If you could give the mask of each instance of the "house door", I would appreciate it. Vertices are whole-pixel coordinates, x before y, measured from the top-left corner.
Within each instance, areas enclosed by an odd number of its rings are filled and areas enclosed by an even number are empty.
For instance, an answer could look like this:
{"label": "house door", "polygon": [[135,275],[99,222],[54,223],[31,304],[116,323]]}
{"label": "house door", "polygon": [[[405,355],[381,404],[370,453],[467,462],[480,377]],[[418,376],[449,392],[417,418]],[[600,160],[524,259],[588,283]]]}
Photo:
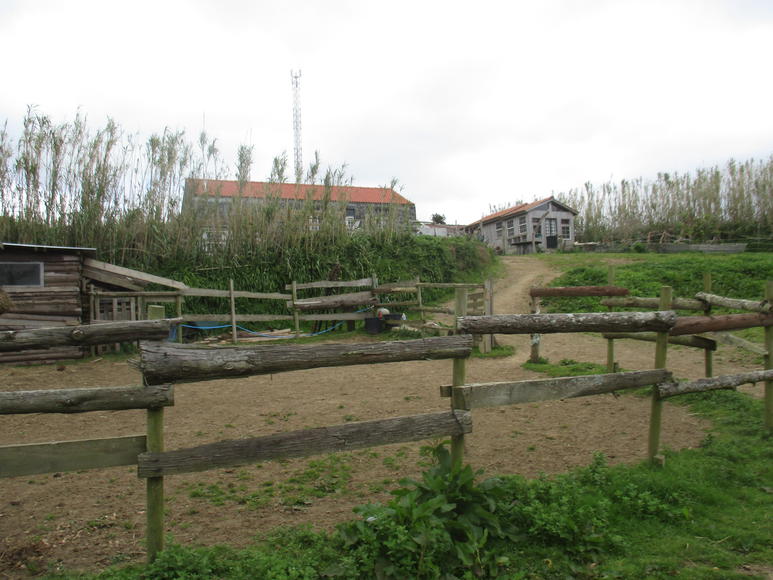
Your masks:
{"label": "house door", "polygon": [[549,218],[545,220],[545,233],[546,249],[555,249],[558,247],[557,228],[557,219],[553,218]]}

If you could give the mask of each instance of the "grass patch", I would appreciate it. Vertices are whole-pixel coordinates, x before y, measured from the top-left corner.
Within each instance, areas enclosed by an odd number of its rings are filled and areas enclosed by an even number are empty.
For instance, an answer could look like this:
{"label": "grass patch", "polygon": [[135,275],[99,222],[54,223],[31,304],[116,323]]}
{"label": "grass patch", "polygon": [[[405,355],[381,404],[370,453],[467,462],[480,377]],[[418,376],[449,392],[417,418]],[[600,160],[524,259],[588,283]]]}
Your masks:
{"label": "grass patch", "polygon": [[472,358],[503,358],[511,356],[515,354],[515,347],[511,345],[498,345],[493,347],[490,352],[486,353],[481,352],[477,347],[473,349]]}
{"label": "grass patch", "polygon": [[598,374],[603,374],[607,372],[606,366],[594,363],[586,362],[580,362],[570,359],[563,359],[556,364],[550,363],[548,359],[540,358],[539,362],[526,362],[522,364],[522,368],[536,372],[540,372],[552,377],[565,377]]}

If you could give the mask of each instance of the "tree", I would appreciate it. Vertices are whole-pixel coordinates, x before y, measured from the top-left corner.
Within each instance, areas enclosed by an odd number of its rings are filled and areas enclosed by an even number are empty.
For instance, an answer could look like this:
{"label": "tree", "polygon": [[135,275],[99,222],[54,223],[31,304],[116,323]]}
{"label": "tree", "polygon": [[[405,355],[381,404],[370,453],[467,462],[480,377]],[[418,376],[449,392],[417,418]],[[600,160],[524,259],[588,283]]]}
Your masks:
{"label": "tree", "polygon": [[445,219],[446,219],[444,215],[442,214],[441,214],[436,213],[432,214],[431,220],[433,224],[444,224],[446,223]]}

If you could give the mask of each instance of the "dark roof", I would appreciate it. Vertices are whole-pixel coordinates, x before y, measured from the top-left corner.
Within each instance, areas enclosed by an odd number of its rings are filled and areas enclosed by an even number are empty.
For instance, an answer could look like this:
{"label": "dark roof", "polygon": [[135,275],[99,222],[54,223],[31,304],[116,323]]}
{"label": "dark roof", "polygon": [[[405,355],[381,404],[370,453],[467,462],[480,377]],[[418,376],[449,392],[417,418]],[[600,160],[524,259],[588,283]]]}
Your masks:
{"label": "dark roof", "polygon": [[[282,199],[307,200],[305,199],[322,200],[326,193],[325,185],[309,184],[279,183],[261,182],[246,182],[241,193],[239,189],[239,182],[230,180],[188,179],[186,183],[186,192],[190,192],[195,196],[211,196],[257,198],[275,197]],[[412,205],[412,202],[390,188],[376,187],[333,186],[330,190],[330,200],[335,201],[344,200],[352,202],[382,204],[395,204]]]}
{"label": "dark roof", "polygon": [[526,212],[543,204],[548,202],[552,202],[562,206],[567,210],[576,215],[578,212],[557,200],[552,196],[532,202],[510,207],[499,211],[482,218],[468,225],[467,227],[473,227],[479,224],[485,224],[505,218],[511,217]]}
{"label": "dark roof", "polygon": [[56,246],[33,244],[24,244],[4,242],[0,242],[0,250],[11,249],[26,249],[35,251],[73,253],[80,253],[87,254],[91,256],[95,256],[97,251],[96,248],[61,246]]}

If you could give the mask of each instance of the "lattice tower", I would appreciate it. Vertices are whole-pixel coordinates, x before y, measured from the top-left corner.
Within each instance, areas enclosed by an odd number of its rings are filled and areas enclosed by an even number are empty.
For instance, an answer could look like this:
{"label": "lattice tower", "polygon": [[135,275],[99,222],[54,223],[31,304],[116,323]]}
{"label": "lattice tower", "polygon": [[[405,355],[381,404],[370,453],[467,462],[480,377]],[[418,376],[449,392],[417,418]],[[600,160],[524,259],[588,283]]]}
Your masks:
{"label": "lattice tower", "polygon": [[296,183],[300,183],[302,179],[303,171],[301,137],[301,120],[300,97],[300,83],[301,71],[299,70],[296,72],[291,70],[291,76],[293,92],[293,121],[294,143],[294,159]]}

